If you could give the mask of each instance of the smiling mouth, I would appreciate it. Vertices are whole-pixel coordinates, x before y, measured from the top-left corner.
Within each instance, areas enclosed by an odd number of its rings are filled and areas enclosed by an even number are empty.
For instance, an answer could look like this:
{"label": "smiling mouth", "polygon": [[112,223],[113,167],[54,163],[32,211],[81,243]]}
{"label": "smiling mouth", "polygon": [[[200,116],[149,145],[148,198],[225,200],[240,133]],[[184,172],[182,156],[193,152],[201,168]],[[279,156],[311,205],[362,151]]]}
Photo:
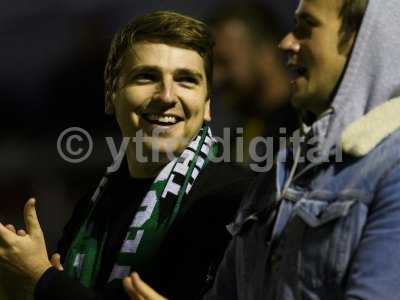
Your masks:
{"label": "smiling mouth", "polygon": [[146,113],[141,115],[144,120],[151,124],[161,126],[171,126],[176,124],[183,120],[182,118],[174,115],[168,114],[167,114]]}

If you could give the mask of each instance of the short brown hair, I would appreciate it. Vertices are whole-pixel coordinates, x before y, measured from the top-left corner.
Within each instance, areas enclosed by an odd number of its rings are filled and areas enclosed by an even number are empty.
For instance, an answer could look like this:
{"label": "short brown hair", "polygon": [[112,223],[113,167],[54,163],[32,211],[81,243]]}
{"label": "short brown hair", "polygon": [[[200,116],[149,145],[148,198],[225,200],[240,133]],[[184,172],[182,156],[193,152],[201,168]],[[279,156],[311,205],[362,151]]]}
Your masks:
{"label": "short brown hair", "polygon": [[112,93],[116,91],[117,85],[117,79],[121,70],[123,58],[127,50],[131,49],[135,43],[145,41],[163,43],[196,51],[203,59],[207,80],[208,94],[211,90],[213,63],[213,53],[214,41],[210,30],[206,24],[193,18],[169,11],[156,11],[137,18],[133,20],[116,33],[112,41],[104,72],[105,90],[105,109],[107,113],[112,113]]}
{"label": "short brown hair", "polygon": [[342,24],[340,30],[340,48],[346,44],[351,38],[354,33],[357,33],[361,25],[365,11],[366,11],[368,0],[342,0],[342,6],[340,10],[339,15],[342,20]]}

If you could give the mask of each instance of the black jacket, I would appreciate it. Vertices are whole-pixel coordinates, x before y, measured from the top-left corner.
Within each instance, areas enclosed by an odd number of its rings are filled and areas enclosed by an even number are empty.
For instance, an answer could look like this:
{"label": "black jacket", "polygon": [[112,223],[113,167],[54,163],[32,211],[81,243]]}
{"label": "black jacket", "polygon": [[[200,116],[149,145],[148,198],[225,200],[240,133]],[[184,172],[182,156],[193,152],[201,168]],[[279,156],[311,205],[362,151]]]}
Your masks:
{"label": "black jacket", "polygon": [[[233,219],[243,195],[255,175],[233,164],[209,162],[206,168],[202,171],[188,195],[186,212],[176,220],[166,237],[156,256],[155,263],[158,267],[156,272],[139,272],[142,278],[161,294],[173,300],[200,298],[212,284],[216,270],[223,256],[224,251],[230,239],[230,235],[225,228]],[[119,280],[110,285],[106,283],[111,270],[112,264],[102,266],[95,289],[84,288],[80,283],[70,278],[64,273],[51,268],[42,277],[36,286],[35,293],[35,300],[45,300],[49,299],[72,300],[128,299]],[[60,241],[58,250],[63,259],[77,231],[84,220],[88,210],[89,197],[85,198],[78,205],[64,231],[64,235]],[[114,242],[110,244],[110,249],[104,249],[113,255],[118,253],[129,227],[129,223],[122,224],[113,238]],[[122,179],[118,177],[114,181],[116,185]],[[112,202],[111,198],[103,202]],[[137,210],[140,200],[137,205],[133,210]],[[107,198],[106,192],[102,198]]]}

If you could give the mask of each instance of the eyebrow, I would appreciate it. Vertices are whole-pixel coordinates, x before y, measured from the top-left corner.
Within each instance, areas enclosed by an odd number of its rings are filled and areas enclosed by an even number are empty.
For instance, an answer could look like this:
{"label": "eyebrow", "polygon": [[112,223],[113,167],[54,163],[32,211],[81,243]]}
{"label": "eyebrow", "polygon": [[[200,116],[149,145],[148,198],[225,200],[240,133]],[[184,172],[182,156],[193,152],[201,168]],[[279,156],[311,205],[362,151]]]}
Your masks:
{"label": "eyebrow", "polygon": [[127,78],[131,78],[133,75],[144,72],[151,72],[149,73],[159,72],[160,70],[160,68],[156,66],[146,65],[137,65],[139,66],[135,66],[127,72]]}
{"label": "eyebrow", "polygon": [[177,73],[185,75],[194,76],[197,80],[202,81],[204,79],[202,74],[200,72],[187,68],[179,68],[173,73]]}
{"label": "eyebrow", "polygon": [[[147,65],[140,65],[133,67],[128,73],[126,77],[126,78],[130,78],[136,74],[143,72],[148,72],[152,73],[159,72],[161,73],[161,69],[157,66]],[[188,75],[196,77],[200,82],[204,79],[202,74],[199,72],[195,70],[188,68],[179,68],[173,71],[174,74],[178,73],[179,74]]]}
{"label": "eyebrow", "polygon": [[295,18],[296,20],[301,19],[308,20],[306,19],[316,22],[321,23],[321,21],[317,18],[308,12],[296,12],[295,14]]}

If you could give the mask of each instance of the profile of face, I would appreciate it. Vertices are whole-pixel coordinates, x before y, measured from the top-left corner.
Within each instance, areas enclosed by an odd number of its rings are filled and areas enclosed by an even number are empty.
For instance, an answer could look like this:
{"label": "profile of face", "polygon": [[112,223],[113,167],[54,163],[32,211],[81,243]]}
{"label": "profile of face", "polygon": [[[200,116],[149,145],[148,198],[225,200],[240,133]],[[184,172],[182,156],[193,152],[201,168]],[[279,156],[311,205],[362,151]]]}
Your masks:
{"label": "profile of face", "polygon": [[286,36],[280,43],[280,48],[289,53],[288,67],[292,72],[293,77],[291,82],[292,90],[292,102],[295,107],[304,109],[312,112],[318,116],[322,113],[329,107],[334,92],[344,70],[354,37],[346,45],[340,46],[340,29],[342,22],[339,13],[341,7],[342,1],[322,0],[317,1],[309,0],[301,0],[295,14],[296,24],[295,29]]}
{"label": "profile of face", "polygon": [[196,51],[177,47],[161,43],[139,42],[126,53],[118,80],[117,89],[112,97],[116,118],[124,137],[135,137],[140,130],[143,134],[143,149],[145,154],[151,151],[157,151],[162,154],[168,152],[175,154],[181,153],[191,140],[196,136],[204,121],[210,121],[210,99],[208,98],[207,81],[203,59]]}

